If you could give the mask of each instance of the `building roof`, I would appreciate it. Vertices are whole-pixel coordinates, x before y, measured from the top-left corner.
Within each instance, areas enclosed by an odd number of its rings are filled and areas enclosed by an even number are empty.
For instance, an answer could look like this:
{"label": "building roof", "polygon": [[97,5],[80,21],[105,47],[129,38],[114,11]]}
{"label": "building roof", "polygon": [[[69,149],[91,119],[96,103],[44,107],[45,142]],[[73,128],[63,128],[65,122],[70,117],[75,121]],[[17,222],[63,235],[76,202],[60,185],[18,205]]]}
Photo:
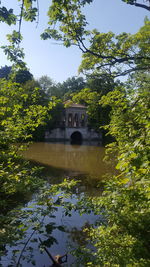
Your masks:
{"label": "building roof", "polygon": [[84,108],[85,110],[86,106],[81,104],[73,103],[71,101],[67,101],[63,104],[65,104],[65,108]]}

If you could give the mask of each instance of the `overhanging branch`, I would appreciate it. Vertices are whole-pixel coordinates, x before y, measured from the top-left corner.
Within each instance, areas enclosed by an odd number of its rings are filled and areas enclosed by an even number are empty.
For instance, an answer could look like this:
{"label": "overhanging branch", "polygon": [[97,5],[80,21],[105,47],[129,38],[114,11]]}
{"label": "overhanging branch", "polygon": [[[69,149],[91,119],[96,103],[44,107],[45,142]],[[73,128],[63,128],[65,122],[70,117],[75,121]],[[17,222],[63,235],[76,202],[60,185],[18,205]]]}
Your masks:
{"label": "overhanging branch", "polygon": [[[132,65],[133,64],[135,60],[149,60],[150,62],[150,57],[138,56],[131,56],[123,54],[119,54],[118,57],[110,56],[103,55],[95,52],[87,48],[81,39],[77,38],[78,42],[78,46],[83,53],[88,53],[98,58],[106,60],[110,60],[110,62],[107,62],[106,65],[110,65],[113,66],[118,63],[123,63],[127,62],[132,61]],[[121,57],[122,56],[124,57]]]}
{"label": "overhanging branch", "polygon": [[[136,3],[137,2],[133,3],[130,3],[130,5],[133,5],[137,7],[143,8],[149,11],[150,11],[150,6],[148,6],[144,4]],[[149,0],[149,2],[150,2],[150,1]]]}

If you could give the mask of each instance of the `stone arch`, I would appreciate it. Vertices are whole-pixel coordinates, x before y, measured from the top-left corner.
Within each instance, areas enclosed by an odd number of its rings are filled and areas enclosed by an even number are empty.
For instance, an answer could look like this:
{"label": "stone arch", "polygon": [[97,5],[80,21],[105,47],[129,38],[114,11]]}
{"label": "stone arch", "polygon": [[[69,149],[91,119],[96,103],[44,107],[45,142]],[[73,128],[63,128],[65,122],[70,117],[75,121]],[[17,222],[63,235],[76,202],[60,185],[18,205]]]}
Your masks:
{"label": "stone arch", "polygon": [[82,135],[79,131],[75,131],[71,134],[70,139],[70,140],[72,144],[76,144],[77,142],[77,144],[82,143],[83,136]]}

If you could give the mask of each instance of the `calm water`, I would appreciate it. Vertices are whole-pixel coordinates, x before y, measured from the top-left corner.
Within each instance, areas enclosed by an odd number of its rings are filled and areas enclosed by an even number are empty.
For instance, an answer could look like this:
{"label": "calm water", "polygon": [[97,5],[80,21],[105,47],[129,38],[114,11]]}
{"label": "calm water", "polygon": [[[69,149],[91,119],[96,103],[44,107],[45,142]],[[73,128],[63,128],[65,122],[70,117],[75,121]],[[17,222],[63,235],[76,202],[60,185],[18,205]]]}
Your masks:
{"label": "calm water", "polygon": [[[90,194],[95,195],[100,193],[96,186],[98,180],[99,182],[108,170],[108,166],[104,165],[103,159],[105,151],[103,147],[90,144],[76,145],[53,143],[40,143],[34,143],[29,146],[28,150],[23,153],[24,157],[46,167],[44,173],[45,178],[47,179],[49,183],[58,183],[64,177],[72,178],[79,177],[82,181],[82,182],[69,200],[70,202],[75,203],[78,196],[78,194]],[[62,214],[62,208],[58,207],[54,214],[56,218],[51,218],[47,216],[43,219],[45,225],[53,223],[64,226],[67,230],[65,233],[57,230],[53,230],[53,236],[57,239],[57,243],[48,248],[52,255],[60,254],[61,255],[65,254],[69,249],[67,245],[69,242],[75,250],[77,243],[81,242],[82,230],[83,226],[94,222],[97,217],[92,214],[85,214],[80,216],[77,211],[72,213],[72,217],[64,217]],[[39,243],[33,243],[31,239],[27,247],[33,247],[33,253],[37,267],[47,267],[51,266],[51,261],[46,253],[40,254]],[[12,261],[12,251],[15,247],[8,247],[9,253],[7,259],[3,257],[3,262],[2,266],[7,267]],[[72,266],[76,267],[75,259],[70,255],[72,254],[68,252],[68,262],[62,266]],[[26,205],[24,209],[27,209],[34,204],[36,204],[39,196],[35,194],[30,202]],[[23,267],[29,267],[33,266],[30,261],[28,262],[22,258],[21,263]],[[27,240],[23,240],[23,244],[18,243],[19,245],[15,248],[22,252],[25,241]],[[39,233],[35,232],[32,239],[39,238]],[[23,256],[28,255],[29,251],[24,250]],[[30,234],[31,229],[27,231],[27,239]],[[45,237],[42,232],[41,237],[43,241]],[[16,258],[12,266],[16,266],[15,261],[17,262]],[[46,207],[42,207],[43,211]]]}
{"label": "calm water", "polygon": [[46,166],[49,171],[48,175],[52,176],[52,174],[55,176],[64,175],[68,175],[69,177],[86,175],[92,179],[101,179],[105,174],[108,170],[108,166],[104,165],[103,159],[105,151],[105,148],[101,146],[82,144],[84,145],[76,145],[57,143],[56,144],[52,143],[33,143],[25,153],[24,151],[24,157],[28,159],[32,160]]}

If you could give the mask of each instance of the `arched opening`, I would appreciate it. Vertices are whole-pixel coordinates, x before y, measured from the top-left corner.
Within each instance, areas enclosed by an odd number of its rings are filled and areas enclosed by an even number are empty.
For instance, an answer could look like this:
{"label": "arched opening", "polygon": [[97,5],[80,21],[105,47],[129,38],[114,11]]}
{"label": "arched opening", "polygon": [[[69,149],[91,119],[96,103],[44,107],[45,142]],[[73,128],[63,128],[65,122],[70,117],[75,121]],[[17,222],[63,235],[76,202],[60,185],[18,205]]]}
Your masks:
{"label": "arched opening", "polygon": [[79,126],[78,123],[79,125],[78,120],[78,114],[76,113],[74,117],[74,125],[72,126],[77,127]]}
{"label": "arched opening", "polygon": [[72,127],[73,125],[73,118],[72,113],[69,113],[68,116],[68,127]]}
{"label": "arched opening", "polygon": [[72,133],[71,138],[71,144],[81,144],[82,142],[82,134],[78,131],[76,131]]}

